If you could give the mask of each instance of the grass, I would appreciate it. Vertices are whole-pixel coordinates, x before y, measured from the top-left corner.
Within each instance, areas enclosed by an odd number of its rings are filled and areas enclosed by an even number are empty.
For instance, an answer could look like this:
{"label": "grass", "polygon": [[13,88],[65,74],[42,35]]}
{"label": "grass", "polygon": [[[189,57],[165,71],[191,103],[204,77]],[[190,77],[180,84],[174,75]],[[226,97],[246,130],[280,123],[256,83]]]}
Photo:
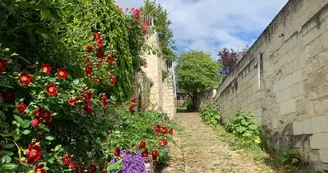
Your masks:
{"label": "grass", "polygon": [[278,159],[278,157],[274,157],[268,153],[265,149],[260,147],[254,143],[245,143],[245,140],[241,138],[236,137],[234,134],[226,132],[223,126],[219,125],[215,125],[217,126],[213,126],[213,127],[224,142],[229,143],[233,150],[240,150],[244,151],[248,154],[255,160],[263,163],[273,169],[273,171],[267,171],[267,173],[321,173],[320,171],[318,172],[310,170],[307,168],[299,168],[292,166],[285,166],[280,163]]}

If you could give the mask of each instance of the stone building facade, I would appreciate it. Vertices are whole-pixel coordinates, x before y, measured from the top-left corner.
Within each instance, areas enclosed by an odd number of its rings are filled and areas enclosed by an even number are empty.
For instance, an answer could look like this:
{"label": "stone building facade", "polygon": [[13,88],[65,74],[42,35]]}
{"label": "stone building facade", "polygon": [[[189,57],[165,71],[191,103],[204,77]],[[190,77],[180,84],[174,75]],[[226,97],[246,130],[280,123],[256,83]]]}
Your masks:
{"label": "stone building facade", "polygon": [[[148,78],[152,81],[152,85],[150,88],[149,105],[149,109],[160,110],[168,114],[172,119],[176,112],[175,103],[175,87],[173,83],[173,76],[170,69],[167,65],[166,61],[159,55],[149,51],[149,54],[144,55],[147,62],[147,67],[142,69],[145,73]],[[151,46],[154,50],[160,51],[160,46],[158,34],[155,30],[149,37],[146,43]],[[167,74],[166,78],[163,77],[163,72]]]}
{"label": "stone building facade", "polygon": [[[317,169],[328,169],[328,0],[289,0],[285,6],[274,19],[251,47],[232,73],[226,77],[218,88],[215,98],[211,100],[218,104],[223,118],[223,122],[228,121],[238,109],[249,110],[253,112],[257,120],[269,138],[269,144],[274,148],[278,150],[286,147],[292,147],[300,149],[303,159],[309,162],[311,166]],[[208,102],[208,98],[204,96],[202,102]]]}

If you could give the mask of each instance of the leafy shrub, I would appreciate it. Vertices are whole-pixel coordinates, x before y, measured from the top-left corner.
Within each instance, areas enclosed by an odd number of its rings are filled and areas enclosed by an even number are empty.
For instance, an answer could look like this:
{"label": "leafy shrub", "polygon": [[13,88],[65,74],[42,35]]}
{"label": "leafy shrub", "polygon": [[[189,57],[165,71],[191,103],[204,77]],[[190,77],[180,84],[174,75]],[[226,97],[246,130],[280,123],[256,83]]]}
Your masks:
{"label": "leafy shrub", "polygon": [[299,165],[300,158],[300,154],[296,149],[287,148],[283,149],[280,153],[279,151],[278,158],[279,160],[282,165],[287,166],[285,165],[296,166],[298,163]]}
{"label": "leafy shrub", "polygon": [[221,117],[219,111],[218,106],[214,104],[209,104],[211,105],[206,105],[200,112],[202,120],[210,124],[215,125],[219,123]]}
{"label": "leafy shrub", "polygon": [[255,120],[253,119],[254,115],[250,112],[243,112],[242,110],[238,110],[238,111],[229,121],[226,125],[225,128],[227,132],[233,133],[239,137],[245,138],[245,144],[250,143],[254,143],[259,144],[261,143],[260,132],[257,125],[256,124]]}

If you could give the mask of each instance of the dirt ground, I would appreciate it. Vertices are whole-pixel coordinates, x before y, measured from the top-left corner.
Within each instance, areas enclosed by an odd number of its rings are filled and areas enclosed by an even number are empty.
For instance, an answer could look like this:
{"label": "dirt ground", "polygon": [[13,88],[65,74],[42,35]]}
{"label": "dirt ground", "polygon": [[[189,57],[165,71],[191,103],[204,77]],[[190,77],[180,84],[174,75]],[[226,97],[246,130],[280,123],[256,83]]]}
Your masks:
{"label": "dirt ground", "polygon": [[162,173],[227,173],[229,172],[234,173],[266,173],[273,172],[268,166],[254,160],[246,154],[240,151],[233,151],[227,143],[223,142],[221,137],[209,126],[202,123],[200,118],[199,113],[178,113],[176,116],[177,122],[184,130],[176,131],[174,137],[176,145],[170,145],[170,159],[167,167],[160,171]]}

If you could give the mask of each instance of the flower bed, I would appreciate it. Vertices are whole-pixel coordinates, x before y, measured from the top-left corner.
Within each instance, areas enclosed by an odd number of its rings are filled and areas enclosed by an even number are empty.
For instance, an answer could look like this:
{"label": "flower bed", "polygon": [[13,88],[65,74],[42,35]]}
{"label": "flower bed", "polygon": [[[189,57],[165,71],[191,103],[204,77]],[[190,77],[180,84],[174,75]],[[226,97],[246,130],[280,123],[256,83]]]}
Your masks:
{"label": "flower bed", "polygon": [[33,172],[37,173],[54,172],[132,172],[144,171],[144,165],[140,162],[149,160],[154,164],[165,161],[168,142],[172,139],[173,130],[165,114],[154,112],[138,112],[137,107],[139,101],[131,97],[134,72],[138,70],[142,65],[146,64],[140,55],[149,48],[143,44],[148,32],[147,21],[141,20],[139,9],[131,9],[130,13],[125,14],[109,0],[102,1],[74,1],[69,4],[59,1],[37,3],[21,1],[14,3],[6,2],[1,5],[4,10],[9,22],[0,24],[0,37],[2,38],[0,46],[0,172]]}

